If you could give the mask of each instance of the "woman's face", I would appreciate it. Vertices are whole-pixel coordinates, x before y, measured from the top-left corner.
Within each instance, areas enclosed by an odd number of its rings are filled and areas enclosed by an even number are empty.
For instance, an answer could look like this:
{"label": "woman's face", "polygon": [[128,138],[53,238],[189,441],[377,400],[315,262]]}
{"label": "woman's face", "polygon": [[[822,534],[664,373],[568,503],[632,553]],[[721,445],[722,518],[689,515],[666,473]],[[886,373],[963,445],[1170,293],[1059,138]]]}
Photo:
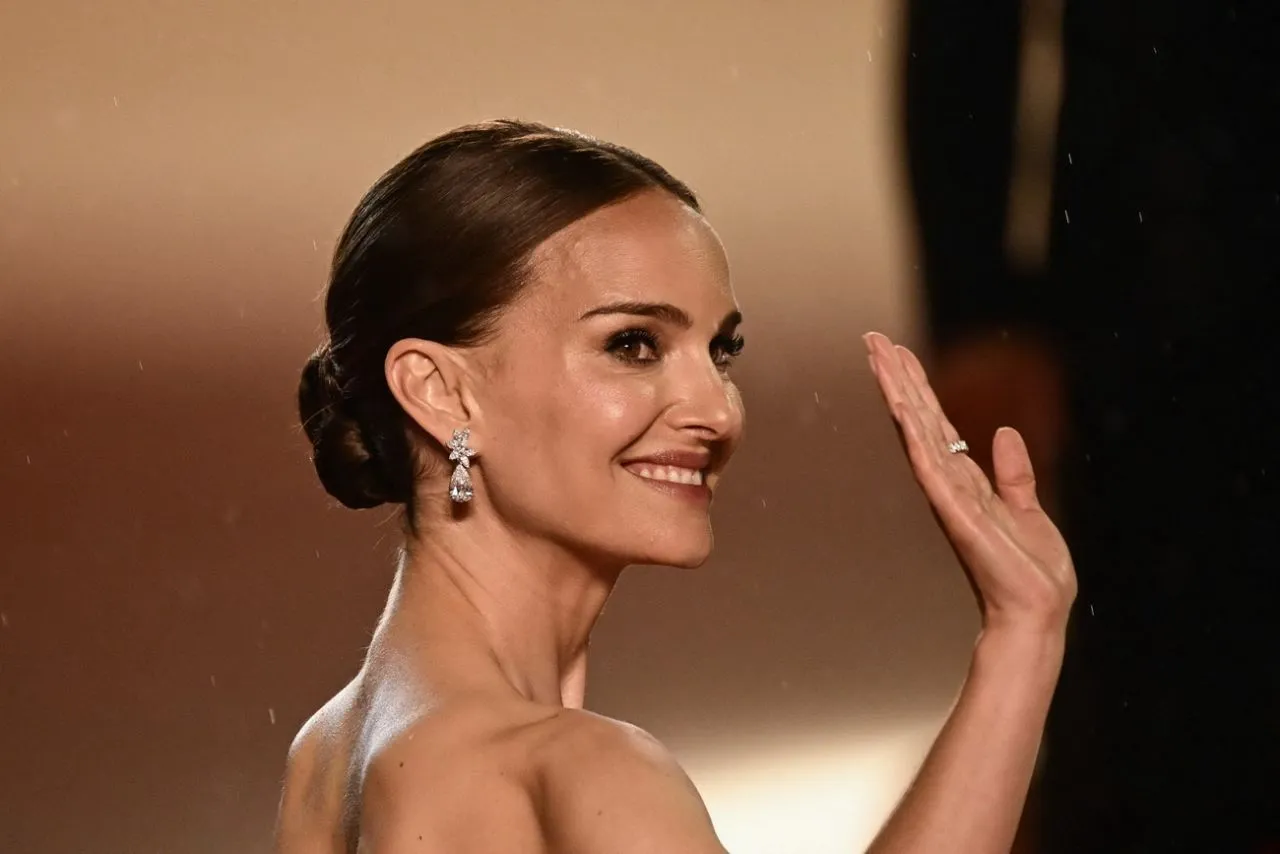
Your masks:
{"label": "woman's face", "polygon": [[708,510],[722,471],[743,434],[744,410],[729,368],[742,343],[735,330],[741,320],[730,283],[726,258],[718,237],[702,217],[669,194],[648,192],[591,214],[552,237],[534,252],[535,278],[498,323],[495,338],[481,349],[482,379],[477,388],[481,450],[474,472],[483,485],[483,495],[508,524],[537,536],[548,537],[592,559],[694,567],[707,559],[712,541]]}

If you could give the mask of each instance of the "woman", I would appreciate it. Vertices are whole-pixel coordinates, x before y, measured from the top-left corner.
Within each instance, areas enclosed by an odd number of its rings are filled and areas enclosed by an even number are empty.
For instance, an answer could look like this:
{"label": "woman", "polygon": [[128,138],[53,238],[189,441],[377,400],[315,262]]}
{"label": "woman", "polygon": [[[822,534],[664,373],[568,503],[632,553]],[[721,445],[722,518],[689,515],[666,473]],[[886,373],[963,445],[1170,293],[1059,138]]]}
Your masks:
{"label": "woman", "polygon": [[[578,852],[701,854],[722,851],[698,794],[663,747],[637,728],[582,711],[589,634],[623,568],[631,564],[700,565],[711,552],[708,506],[743,432],[743,407],[729,370],[743,343],[724,251],[690,190],[653,162],[620,147],[533,123],[499,122],[461,128],[429,142],[385,175],[360,203],[337,248],[325,305],[330,338],[303,368],[300,413],[324,488],[351,508],[404,504],[407,542],[389,600],[359,675],[305,725],[291,750],[279,821],[279,852]],[[993,443],[997,485],[993,491],[940,412],[916,358],[879,335],[869,335],[870,362],[904,438],[915,472],[975,583],[984,623],[965,690],[913,786],[872,848],[878,852],[995,852],[1010,846],[1061,660],[1074,577],[1066,546],[1037,502],[1025,445],[1012,429],[998,432]]]}

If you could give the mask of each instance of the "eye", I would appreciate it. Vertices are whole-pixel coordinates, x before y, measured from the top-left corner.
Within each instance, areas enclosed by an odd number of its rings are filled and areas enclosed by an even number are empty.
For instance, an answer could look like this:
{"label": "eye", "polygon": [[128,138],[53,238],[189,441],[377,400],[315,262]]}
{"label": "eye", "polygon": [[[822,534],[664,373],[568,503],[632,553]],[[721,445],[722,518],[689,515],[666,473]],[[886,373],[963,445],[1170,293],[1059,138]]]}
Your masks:
{"label": "eye", "polygon": [[711,346],[712,359],[721,370],[727,370],[732,364],[735,359],[742,351],[745,345],[745,339],[740,335],[729,336],[725,335],[713,339]]}
{"label": "eye", "polygon": [[611,336],[606,345],[606,350],[621,361],[632,363],[648,363],[656,361],[659,357],[657,336],[648,330],[634,328],[621,331]]}

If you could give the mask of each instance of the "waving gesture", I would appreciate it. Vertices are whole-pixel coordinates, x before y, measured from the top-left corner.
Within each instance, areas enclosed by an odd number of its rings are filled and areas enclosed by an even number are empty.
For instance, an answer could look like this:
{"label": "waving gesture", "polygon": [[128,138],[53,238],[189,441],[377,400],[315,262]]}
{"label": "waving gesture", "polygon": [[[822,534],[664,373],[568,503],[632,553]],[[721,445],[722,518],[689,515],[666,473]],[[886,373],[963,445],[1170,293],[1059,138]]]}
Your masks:
{"label": "waving gesture", "polygon": [[1075,573],[1066,544],[1038,501],[1033,471],[1025,443],[1013,428],[1003,428],[994,435],[992,452],[995,486],[965,453],[967,446],[943,413],[918,360],[907,348],[896,346],[885,336],[874,332],[866,336],[871,367],[901,433],[914,473],[976,589],[985,627],[1059,631],[1064,628],[1076,590]]}

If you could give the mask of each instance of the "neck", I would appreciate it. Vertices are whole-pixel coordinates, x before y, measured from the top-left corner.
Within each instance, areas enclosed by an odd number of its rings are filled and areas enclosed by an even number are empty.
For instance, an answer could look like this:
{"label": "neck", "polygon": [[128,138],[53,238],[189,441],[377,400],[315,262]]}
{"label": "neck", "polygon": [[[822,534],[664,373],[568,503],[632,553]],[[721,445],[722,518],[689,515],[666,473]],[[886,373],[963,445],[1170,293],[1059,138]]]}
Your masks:
{"label": "neck", "polygon": [[581,708],[585,694],[587,654],[591,632],[623,567],[597,566],[544,539],[523,537],[502,525],[477,517],[464,522],[442,525],[407,545],[375,646],[386,640],[403,649],[447,649],[462,651],[462,659],[478,653],[483,665],[468,668],[468,674],[511,689],[526,699],[544,704]]}

